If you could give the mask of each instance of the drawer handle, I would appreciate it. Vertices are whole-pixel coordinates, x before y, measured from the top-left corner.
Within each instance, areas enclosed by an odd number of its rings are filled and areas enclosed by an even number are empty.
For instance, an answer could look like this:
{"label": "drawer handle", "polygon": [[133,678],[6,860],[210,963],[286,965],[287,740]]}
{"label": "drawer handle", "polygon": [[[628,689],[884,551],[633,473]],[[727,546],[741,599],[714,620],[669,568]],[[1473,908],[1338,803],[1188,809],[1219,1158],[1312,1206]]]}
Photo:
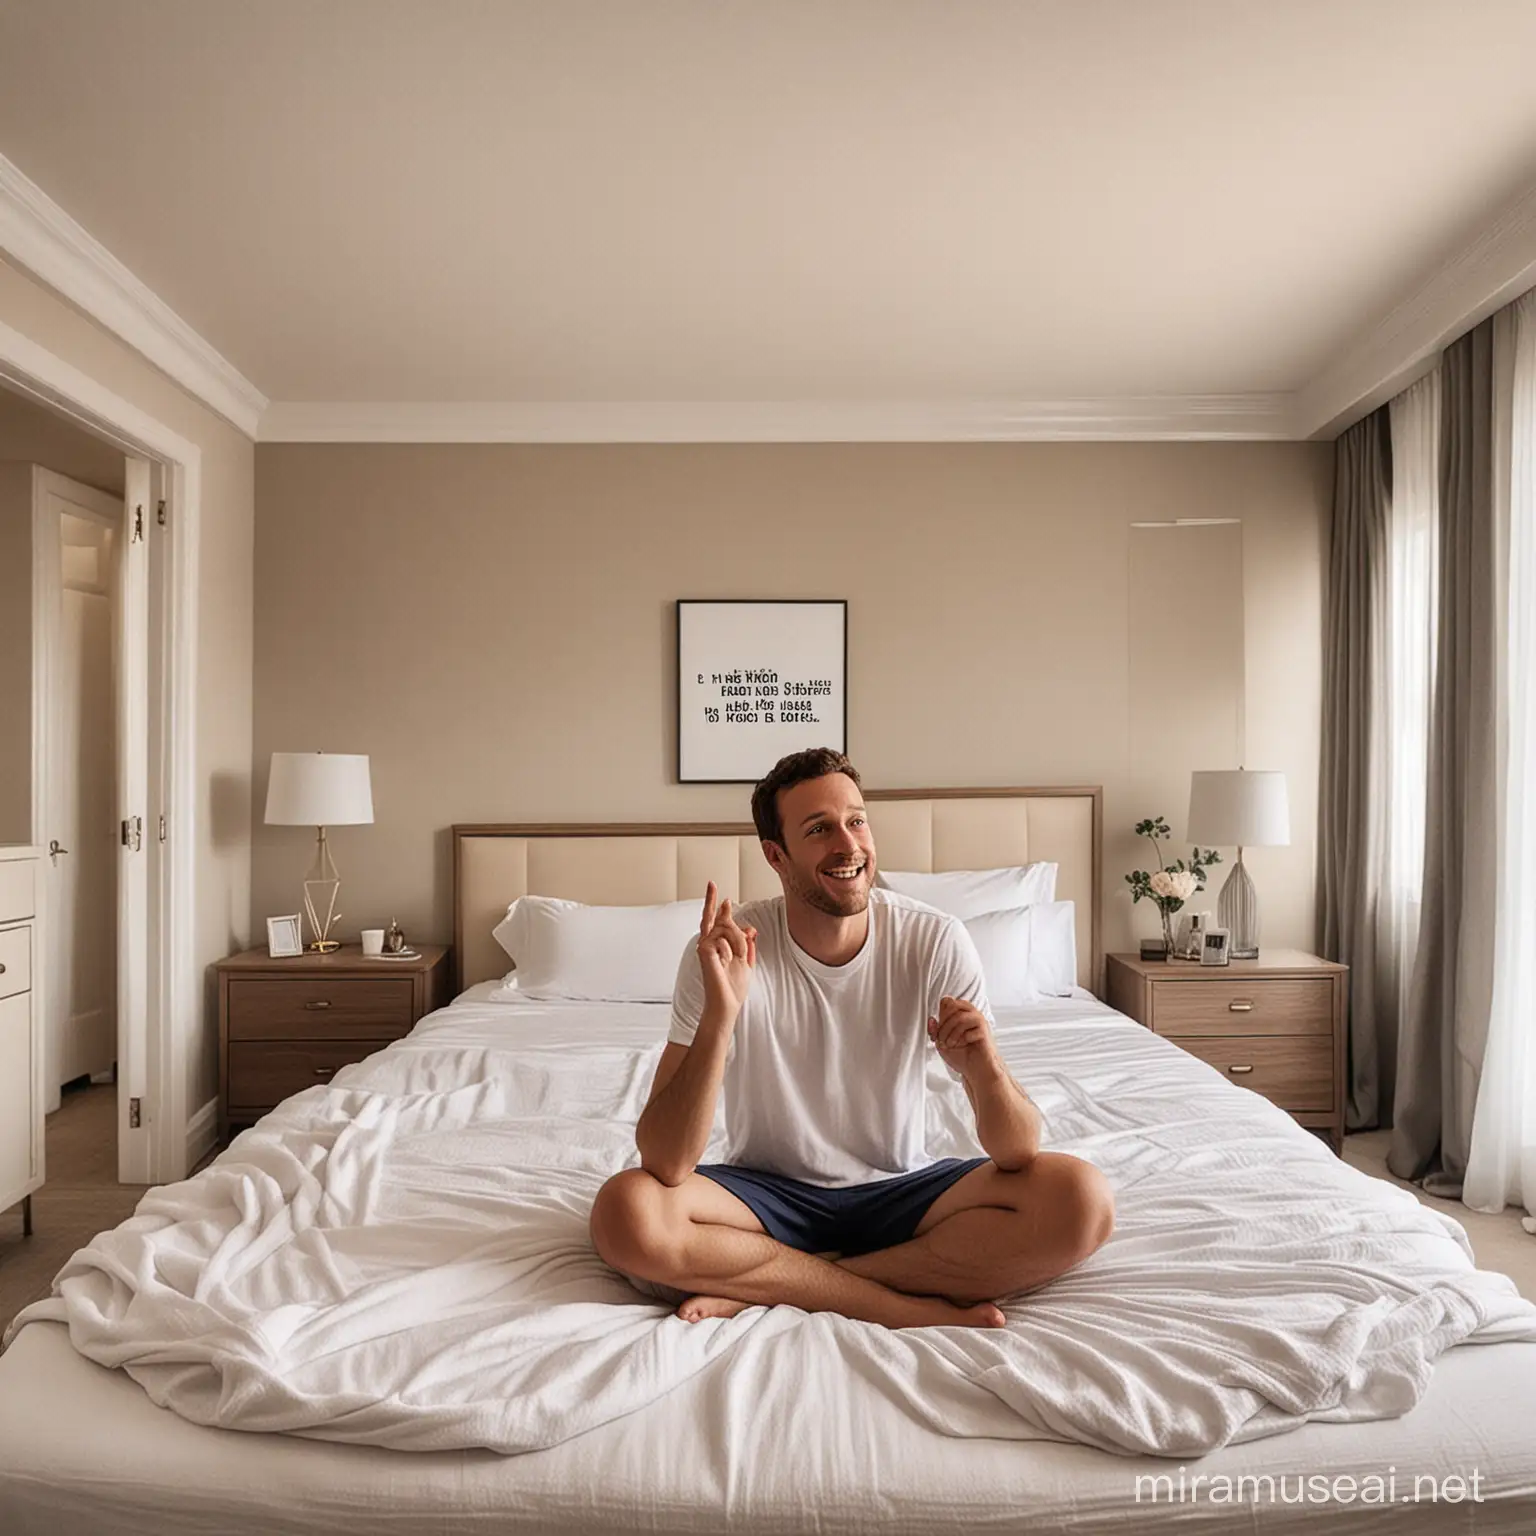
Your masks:
{"label": "drawer handle", "polygon": [[327,1079],[334,1075],[336,1068],[332,1067],[317,1067],[313,1069],[315,1078]]}
{"label": "drawer handle", "polygon": [[1228,1067],[1228,1072],[1235,1075],[1239,1075],[1251,1073],[1254,1070],[1252,1064],[1233,1064]]}
{"label": "drawer handle", "polygon": [[317,1000],[304,1003],[305,1010],[320,1010],[329,1009],[332,1005],[329,1000]]}
{"label": "drawer handle", "polygon": [[1235,1000],[1228,1003],[1229,1011],[1236,1012],[1245,1012],[1252,1011],[1254,1004],[1251,1000]]}
{"label": "drawer handle", "polygon": [[0,962],[0,975],[5,974],[6,970],[6,965],[2,962]]}

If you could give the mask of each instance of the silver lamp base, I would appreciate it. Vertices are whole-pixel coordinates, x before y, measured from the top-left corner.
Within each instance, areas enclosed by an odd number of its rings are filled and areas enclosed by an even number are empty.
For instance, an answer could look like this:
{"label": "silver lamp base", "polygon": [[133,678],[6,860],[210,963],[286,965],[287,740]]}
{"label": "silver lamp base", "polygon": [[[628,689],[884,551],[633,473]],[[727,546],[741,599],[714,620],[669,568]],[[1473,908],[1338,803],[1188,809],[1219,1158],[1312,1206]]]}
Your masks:
{"label": "silver lamp base", "polygon": [[1242,860],[1242,849],[1238,848],[1236,861],[1219,895],[1217,913],[1218,923],[1229,932],[1228,952],[1231,959],[1257,959],[1259,954],[1259,912],[1256,891]]}

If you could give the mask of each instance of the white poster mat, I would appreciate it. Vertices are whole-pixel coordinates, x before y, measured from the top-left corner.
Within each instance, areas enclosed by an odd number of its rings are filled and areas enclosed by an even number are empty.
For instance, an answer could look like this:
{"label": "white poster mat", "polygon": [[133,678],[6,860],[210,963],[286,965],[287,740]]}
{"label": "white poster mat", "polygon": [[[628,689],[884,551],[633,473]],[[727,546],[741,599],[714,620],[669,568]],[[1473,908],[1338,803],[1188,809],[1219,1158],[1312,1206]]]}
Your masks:
{"label": "white poster mat", "polygon": [[814,746],[846,751],[846,603],[842,601],[678,601],[678,760],[680,782],[757,782],[783,755]]}

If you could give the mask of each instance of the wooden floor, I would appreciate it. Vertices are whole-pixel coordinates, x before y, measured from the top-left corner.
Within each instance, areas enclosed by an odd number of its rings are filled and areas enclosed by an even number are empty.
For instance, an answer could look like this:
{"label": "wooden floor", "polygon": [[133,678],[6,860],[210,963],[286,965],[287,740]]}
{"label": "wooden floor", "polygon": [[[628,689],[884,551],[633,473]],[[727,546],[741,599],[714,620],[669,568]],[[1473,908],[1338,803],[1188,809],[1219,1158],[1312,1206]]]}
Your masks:
{"label": "wooden floor", "polygon": [[[116,1086],[93,1086],[67,1091],[60,1110],[46,1119],[46,1184],[33,1196],[34,1236],[23,1239],[21,1207],[0,1213],[0,1332],[20,1308],[49,1294],[53,1277],[78,1247],[131,1215],[144,1189],[116,1183]],[[1480,1266],[1510,1275],[1525,1296],[1536,1299],[1536,1238],[1525,1233],[1513,1208],[1498,1216],[1479,1215],[1456,1202],[1440,1200],[1413,1191],[1425,1204],[1453,1216],[1466,1227]],[[1390,1178],[1384,1163],[1390,1132],[1371,1132],[1347,1138],[1345,1157],[1355,1166],[1378,1177]]]}
{"label": "wooden floor", "polygon": [[98,1234],[131,1216],[144,1188],[117,1184],[116,1085],[94,1085],[66,1090],[60,1109],[46,1119],[45,1183],[33,1196],[33,1237],[22,1237],[22,1210],[19,1205],[0,1213],[0,1333],[21,1307],[50,1294],[52,1278],[71,1255]]}

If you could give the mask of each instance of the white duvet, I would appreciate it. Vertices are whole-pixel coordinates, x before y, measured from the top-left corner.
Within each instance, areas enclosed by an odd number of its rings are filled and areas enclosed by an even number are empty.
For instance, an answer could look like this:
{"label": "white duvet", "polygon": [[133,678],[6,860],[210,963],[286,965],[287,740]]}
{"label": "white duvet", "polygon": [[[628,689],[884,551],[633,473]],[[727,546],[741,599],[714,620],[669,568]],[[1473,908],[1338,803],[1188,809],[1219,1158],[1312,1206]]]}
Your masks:
{"label": "white duvet", "polygon": [[[690,1325],[636,1292],[597,1258],[587,1238],[587,1212],[603,1178],[635,1160],[632,1134],[665,1034],[664,1006],[500,1005],[469,997],[423,1021],[410,1037],[282,1105],[196,1178],[148,1193],[132,1219],[80,1250],[56,1279],[54,1296],[17,1317],[67,1320],[75,1348],[102,1365],[124,1368],[157,1402],[198,1423],[422,1450],[480,1447],[511,1453],[548,1446],[656,1404],[677,1384],[724,1356],[739,1388],[791,1379],[809,1399],[851,1372],[875,1381],[913,1417],[945,1435],[1056,1439],[1182,1458],[1314,1420],[1399,1416],[1420,1398],[1437,1354],[1460,1343],[1536,1339],[1536,1311],[1506,1278],[1475,1270],[1462,1228],[1398,1189],[1349,1169],[1280,1111],[1149,1032],[1087,1000],[1002,1013],[998,1037],[1013,1069],[1046,1113],[1048,1145],[1089,1158],[1106,1172],[1117,1197],[1117,1232],[1092,1260],[1038,1292],[1004,1304],[1008,1328],[899,1331],[781,1307]],[[975,1152],[964,1095],[935,1063],[928,1152],[934,1157]]]}

